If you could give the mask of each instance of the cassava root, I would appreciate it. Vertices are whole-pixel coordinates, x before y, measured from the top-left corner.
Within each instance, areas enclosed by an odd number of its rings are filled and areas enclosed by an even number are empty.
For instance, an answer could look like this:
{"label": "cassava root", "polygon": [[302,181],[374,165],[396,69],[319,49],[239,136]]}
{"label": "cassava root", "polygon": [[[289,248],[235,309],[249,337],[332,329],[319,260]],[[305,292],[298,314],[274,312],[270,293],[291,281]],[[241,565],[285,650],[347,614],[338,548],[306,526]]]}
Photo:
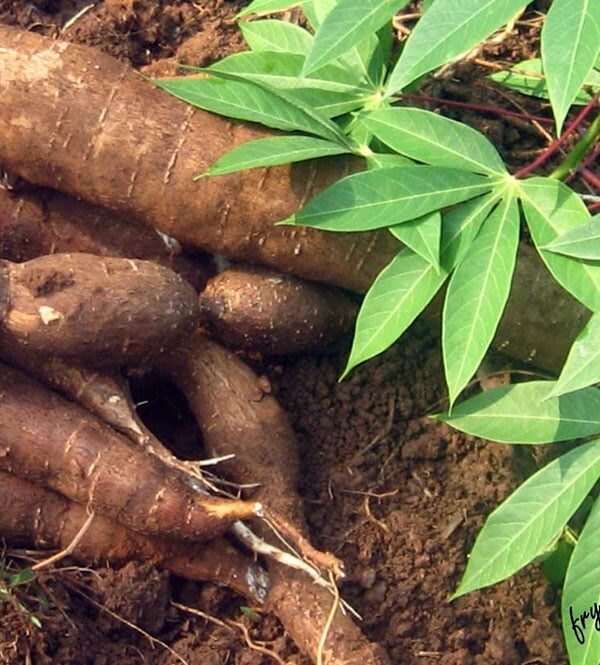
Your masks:
{"label": "cassava root", "polygon": [[37,484],[43,485],[103,515],[116,519],[132,531],[191,541],[208,539],[225,532],[236,520],[248,519],[259,514],[261,507],[258,503],[208,497],[199,492],[192,478],[166,465],[78,406],[69,402],[7,366],[0,367],[0,468]]}
{"label": "cassava root", "polygon": [[[259,377],[234,354],[200,333],[196,333],[184,346],[172,350],[158,366],[184,393],[202,431],[205,444],[210,454],[219,456],[233,453],[235,458],[222,464],[220,470],[223,475],[240,484],[251,482],[260,483],[251,496],[263,505],[274,507],[287,523],[293,524],[301,533],[307,533],[302,504],[297,489],[299,462],[295,438],[286,416],[274,397],[267,378]],[[270,558],[267,563],[270,581],[266,604],[279,617],[286,629],[300,647],[316,661],[320,642],[327,625],[334,600],[329,590],[317,585],[303,572],[289,569]],[[368,642],[348,615],[338,608],[328,628],[322,662],[327,665],[387,665],[389,661],[382,647]],[[271,530],[262,523],[254,523],[254,529],[266,541],[280,545]]]}
{"label": "cassava root", "polygon": [[0,348],[11,348],[53,355],[90,365],[116,365],[147,361],[191,332],[198,323],[199,309],[195,290],[174,272],[153,262],[79,254],[59,254],[40,257],[21,264],[0,260]]}
{"label": "cassava root", "polygon": [[210,279],[200,296],[200,306],[202,322],[212,335],[230,347],[281,355],[318,350],[328,346],[344,333],[351,329],[358,307],[342,289],[303,280],[291,275],[285,275],[263,267],[238,265],[222,272]]}
{"label": "cassava root", "polygon": [[[326,233],[299,227],[274,227],[273,223],[295,212],[308,198],[346,173],[361,168],[361,161],[339,159],[265,169],[193,182],[193,178],[234,146],[266,134],[255,129],[190,108],[142,80],[130,67],[94,49],[51,39],[0,25],[0,162],[32,183],[56,188],[150,225],[186,243],[241,261],[265,264],[279,270],[363,292],[401,247],[388,232],[356,234]],[[553,284],[541,262],[522,246],[510,301],[495,344],[508,354],[552,371],[558,371],[576,334],[589,316],[589,311]],[[30,113],[34,100],[40,112]],[[547,314],[552,301],[552,317]]]}
{"label": "cassava root", "polygon": [[37,188],[23,191],[10,192],[0,188],[0,258],[20,263],[48,254],[65,253],[88,253],[93,255],[149,260],[174,270],[192,284],[197,291],[201,291],[209,278],[215,274],[215,267],[209,257],[193,258],[182,255],[180,247],[166,244],[154,229],[138,222],[119,218],[112,212],[53,190]]}
{"label": "cassava root", "polygon": [[[179,576],[195,581],[211,581],[227,586],[254,602],[264,603],[268,586],[268,576],[262,568],[243,555],[223,538],[200,544],[191,544],[141,535],[127,529],[120,524],[101,515],[95,516],[71,555],[86,565],[122,565],[130,561],[145,561]],[[71,501],[52,491],[0,470],[0,538],[11,548],[64,549],[69,546],[88,518],[85,506]]]}

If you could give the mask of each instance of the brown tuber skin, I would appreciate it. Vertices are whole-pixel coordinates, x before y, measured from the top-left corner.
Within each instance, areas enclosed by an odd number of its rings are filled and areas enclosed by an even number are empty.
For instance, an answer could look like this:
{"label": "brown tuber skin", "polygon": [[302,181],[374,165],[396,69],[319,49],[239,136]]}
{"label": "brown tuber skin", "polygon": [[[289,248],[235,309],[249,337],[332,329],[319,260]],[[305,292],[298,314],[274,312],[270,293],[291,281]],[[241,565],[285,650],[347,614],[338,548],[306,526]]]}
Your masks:
{"label": "brown tuber skin", "polygon": [[120,218],[113,213],[104,209],[55,191],[38,189],[31,191],[12,193],[0,188],[0,258],[21,263],[47,254],[64,253],[86,253],[105,256],[150,260],[172,269],[192,284],[197,291],[203,290],[207,280],[217,272],[209,257],[190,258],[182,255],[167,246],[154,229],[140,223]]}
{"label": "brown tuber skin", "polygon": [[[235,459],[221,464],[222,473],[237,483],[257,482],[261,485],[253,496],[267,506],[272,506],[286,519],[306,534],[302,505],[297,489],[299,463],[295,437],[284,412],[271,394],[268,380],[258,376],[233,354],[200,333],[196,333],[183,347],[172,351],[161,363],[160,368],[184,393],[197,419],[209,452],[214,455],[235,454]],[[328,590],[317,585],[303,573],[269,560],[268,569],[271,582],[265,603],[276,615],[301,649],[316,661],[320,641],[334,600]],[[331,624],[323,653],[323,664],[328,665],[389,665],[389,660],[382,647],[369,643],[349,617],[338,610]],[[267,540],[273,539],[272,532],[257,523],[256,530]]]}
{"label": "brown tuber skin", "polygon": [[[300,227],[276,227],[272,224],[296,212],[310,197],[344,175],[361,167],[361,162],[336,158],[193,181],[193,175],[203,171],[234,146],[268,133],[191,108],[142,80],[130,67],[94,49],[59,41],[0,25],[0,163],[31,182],[59,189],[119,212],[123,217],[147,223],[185,243],[241,261],[264,264],[276,269],[362,293],[401,247],[387,231],[360,234],[328,233]],[[521,247],[512,294],[495,346],[507,354],[552,371],[558,371],[576,335],[590,315],[586,309],[558,287],[547,286],[552,280],[529,247]],[[548,317],[548,302],[552,302],[553,317]],[[31,114],[33,102],[39,112]],[[558,299],[548,301],[549,292]]]}
{"label": "brown tuber skin", "polygon": [[[128,530],[120,524],[100,515],[95,516],[71,555],[87,565],[98,564],[121,565],[133,560],[147,562],[192,581],[210,581],[225,585],[254,602],[264,603],[269,578],[262,569],[238,551],[224,539],[193,545],[141,535]],[[10,547],[22,547],[42,549],[67,549],[89,517],[84,506],[70,501],[56,493],[0,470],[0,539]]]}
{"label": "brown tuber skin", "polygon": [[37,484],[45,486],[103,515],[116,519],[125,526],[136,532],[191,541],[208,539],[224,532],[234,521],[255,516],[259,507],[256,503],[206,497],[188,476],[169,467],[78,406],[69,402],[9,367],[0,365],[0,468]]}
{"label": "brown tuber skin", "polygon": [[[276,227],[272,224],[295,212],[312,195],[345,174],[360,167],[362,162],[342,159],[257,170],[194,182],[193,178],[234,146],[266,134],[252,127],[228,121],[180,102],[141,78],[131,67],[91,48],[55,40],[0,25],[0,163],[30,182],[58,189],[160,229],[180,241],[236,260],[269,265],[283,272],[291,272],[310,279],[325,280],[352,290],[364,291],[381,268],[397,252],[398,244],[388,233],[328,234],[313,229]],[[33,97],[39,112],[31,113]]]}
{"label": "brown tuber skin", "polygon": [[37,258],[22,264],[0,261],[0,317],[0,347],[56,355],[64,359],[95,366],[103,366],[145,362],[193,331],[197,324],[199,312],[195,290],[175,273],[152,262],[78,254],[59,254]]}
{"label": "brown tuber skin", "polygon": [[231,347],[271,354],[287,354],[319,350],[326,347],[351,329],[358,307],[341,289],[306,281],[290,275],[285,275],[266,268],[253,266],[236,266],[222,272],[210,280],[200,296],[200,306],[203,325],[218,339]]}

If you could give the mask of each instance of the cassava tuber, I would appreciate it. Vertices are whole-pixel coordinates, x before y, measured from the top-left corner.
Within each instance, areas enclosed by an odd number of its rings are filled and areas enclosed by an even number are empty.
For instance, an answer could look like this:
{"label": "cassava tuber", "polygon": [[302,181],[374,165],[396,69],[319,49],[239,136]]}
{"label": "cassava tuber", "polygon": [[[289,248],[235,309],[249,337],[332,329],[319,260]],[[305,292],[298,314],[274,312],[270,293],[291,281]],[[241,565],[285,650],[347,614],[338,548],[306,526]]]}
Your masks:
{"label": "cassava tuber", "polygon": [[[304,228],[272,226],[298,209],[309,197],[362,163],[339,158],[248,172],[193,182],[193,178],[234,146],[266,134],[255,129],[199,111],[175,100],[136,75],[130,67],[93,49],[47,38],[0,25],[0,162],[31,182],[57,188],[149,224],[186,243],[242,261],[265,264],[277,269],[360,292],[365,291],[379,272],[397,252],[400,244],[387,232],[359,234],[326,233]],[[511,297],[496,344],[507,354],[554,371],[560,368],[571,343],[590,313],[562,290],[547,284],[552,280],[533,253],[522,247]],[[549,288],[557,300],[547,300]],[[34,101],[39,112],[30,112]]]}
{"label": "cassava tuber", "polygon": [[[222,464],[219,470],[237,483],[259,482],[260,486],[252,495],[266,506],[274,506],[283,517],[306,534],[302,504],[297,489],[299,463],[294,434],[285,414],[272,394],[268,380],[264,377],[259,377],[236,356],[200,333],[196,333],[184,346],[174,350],[162,360],[159,369],[181,388],[196,416],[209,452],[214,455],[235,454],[233,459]],[[316,584],[305,574],[269,559],[268,566],[270,581],[266,604],[279,618],[296,643],[316,661],[319,645],[334,600],[328,590]],[[329,626],[322,659],[323,665],[387,665],[389,661],[383,649],[377,645],[368,642],[347,614],[338,609]],[[273,538],[273,533],[258,523],[255,528],[266,541]]]}
{"label": "cassava tuber", "polygon": [[303,280],[291,275],[285,275],[263,267],[238,265],[224,271],[210,279],[200,297],[201,321],[215,337],[231,347],[273,354],[285,354],[312,351],[326,347],[351,328],[357,311],[357,306],[342,289]]}
{"label": "cassava tuber", "polygon": [[[211,581],[225,585],[254,602],[264,603],[268,585],[268,577],[261,567],[249,560],[224,539],[215,539],[205,543],[191,544],[140,535],[101,515],[96,515],[71,554],[83,563],[121,565],[133,560],[149,562],[174,574],[195,581]],[[23,547],[43,549],[67,549],[89,518],[85,507],[47,489],[0,470],[0,539],[10,547]]]}
{"label": "cassava tuber", "polygon": [[[194,182],[193,178],[235,145],[266,134],[254,128],[228,121],[185,105],[141,78],[129,66],[93,49],[0,26],[0,162],[28,181],[64,191],[156,227],[183,242],[242,261],[264,264],[309,278],[323,279],[351,289],[364,290],[383,265],[395,254],[398,244],[388,233],[331,236],[311,229],[274,227],[273,223],[291,214],[314,193],[362,163],[339,160],[268,169]],[[30,112],[33,94],[38,112]]]}
{"label": "cassava tuber", "polygon": [[193,258],[182,255],[172,247],[168,247],[155,230],[138,222],[121,219],[113,213],[56,191],[38,188],[26,191],[10,192],[0,188],[0,258],[16,262],[24,262],[43,255],[59,253],[88,253],[96,255],[151,260],[177,272],[193,285],[197,291],[202,290],[207,281],[216,272],[209,257]]}
{"label": "cassava tuber", "polygon": [[224,532],[235,520],[251,518],[259,512],[261,504],[204,496],[190,477],[169,467],[81,408],[31,380],[16,370],[0,365],[0,468],[38,484],[46,486],[77,502],[88,505],[94,511],[115,519],[134,531],[191,541],[207,539]]}
{"label": "cassava tuber", "polygon": [[0,261],[0,348],[14,348],[57,355],[66,359],[96,366],[143,362],[157,355],[193,330],[197,324],[199,311],[196,294],[193,288],[175,273],[153,262],[79,254],[58,254],[37,258],[22,264]]}

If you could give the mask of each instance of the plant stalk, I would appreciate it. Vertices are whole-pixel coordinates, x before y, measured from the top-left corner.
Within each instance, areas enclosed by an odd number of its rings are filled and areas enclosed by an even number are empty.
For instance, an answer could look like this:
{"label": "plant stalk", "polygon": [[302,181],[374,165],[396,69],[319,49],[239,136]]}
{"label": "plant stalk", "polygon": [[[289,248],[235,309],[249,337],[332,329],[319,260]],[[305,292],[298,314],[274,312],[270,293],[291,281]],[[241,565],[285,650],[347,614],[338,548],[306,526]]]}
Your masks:
{"label": "plant stalk", "polygon": [[[571,134],[573,134],[597,104],[598,98],[600,93],[596,93],[592,99],[588,103],[568,126],[560,137],[558,138],[532,162],[521,169],[514,174],[516,178],[522,178],[528,175],[544,163],[562,147]],[[591,128],[596,122],[595,120],[586,133],[584,137],[587,136]],[[571,152],[563,164],[567,161],[572,153]],[[580,154],[579,159],[584,156]]]}
{"label": "plant stalk", "polygon": [[[599,113],[590,125],[582,138],[576,144],[568,154],[563,162],[550,174],[550,178],[562,180],[572,171],[576,169],[583,159],[588,151],[594,144],[600,135],[600,113]],[[587,176],[585,177],[596,187],[600,186],[597,182],[593,182]],[[592,176],[597,177],[586,168],[585,170]]]}

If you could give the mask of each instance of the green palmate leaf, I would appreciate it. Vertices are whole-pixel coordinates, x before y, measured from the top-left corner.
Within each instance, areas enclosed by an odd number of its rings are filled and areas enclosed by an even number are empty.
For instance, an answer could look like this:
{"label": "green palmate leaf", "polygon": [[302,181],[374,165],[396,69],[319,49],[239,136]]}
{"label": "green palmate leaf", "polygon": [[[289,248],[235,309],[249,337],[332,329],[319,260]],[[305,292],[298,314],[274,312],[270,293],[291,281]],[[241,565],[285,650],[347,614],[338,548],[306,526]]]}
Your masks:
{"label": "green palmate leaf", "polygon": [[493,196],[485,196],[457,207],[445,215],[442,227],[442,269],[438,271],[433,265],[408,249],[402,250],[380,274],[367,293],[358,316],[351,354],[343,376],[347,375],[352,368],[383,351],[400,337],[430,301],[443,284],[447,276],[461,256],[468,248],[470,239],[490,210],[494,202]]}
{"label": "green palmate leaf", "polygon": [[319,90],[315,88],[307,88],[303,89],[297,88],[284,91],[287,97],[297,103],[310,108],[320,115],[327,118],[332,118],[362,108],[371,95],[354,94],[325,91]]}
{"label": "green palmate leaf", "polygon": [[[358,72],[375,82],[378,78],[374,74],[377,70],[377,59],[384,55],[377,52],[381,45],[377,35],[369,34],[366,39],[342,54],[335,60],[337,64],[347,67],[354,72]],[[304,12],[309,22],[314,29],[318,29],[331,11],[342,0],[311,0],[303,4]]]}
{"label": "green palmate leaf", "polygon": [[367,164],[369,169],[380,168],[387,168],[399,166],[413,166],[415,165],[413,161],[403,156],[394,154],[378,153],[374,152],[367,156]]}
{"label": "green palmate leaf", "polygon": [[365,125],[384,143],[396,151],[419,161],[435,165],[486,173],[505,173],[506,169],[501,158],[494,147],[482,134],[462,123],[451,120],[425,110],[410,108],[389,108],[373,112],[361,118],[361,122]]}
{"label": "green palmate leaf", "polygon": [[260,83],[283,90],[298,88],[315,88],[319,90],[351,94],[373,94],[369,88],[361,84],[356,74],[334,64],[328,65],[299,81],[304,59],[302,54],[264,51],[253,51],[233,54],[214,64],[205,70],[212,74],[219,74],[226,73],[235,75],[246,80]]}
{"label": "green palmate leaf", "polygon": [[542,29],[541,40],[541,52],[550,98],[556,120],[557,134],[561,131],[564,120],[569,109],[584,82],[590,73],[600,52],[600,2],[596,0],[553,0]]}
{"label": "green palmate leaf", "polygon": [[307,30],[286,21],[268,19],[264,20],[241,23],[240,28],[245,40],[253,51],[285,52],[305,55],[310,49],[314,38]]}
{"label": "green palmate leaf", "polygon": [[322,139],[300,136],[265,138],[250,141],[239,146],[227,153],[210,167],[202,176],[221,175],[247,169],[271,166],[301,161],[326,156],[338,155],[349,151],[349,149]]}
{"label": "green palmate leaf", "polygon": [[590,215],[580,198],[564,184],[554,179],[538,177],[521,181],[520,185],[523,209],[531,235],[543,261],[556,280],[568,291],[588,308],[594,310],[600,309],[600,264],[559,255],[542,249],[560,236],[572,229],[588,222]]}
{"label": "green palmate leaf", "polygon": [[596,482],[600,473],[600,441],[592,441],[578,447],[555,460],[530,477],[489,516],[479,534],[470,555],[466,570],[454,597],[485,587],[505,579],[519,570],[545,551],[554,539],[558,537],[570,518]]}
{"label": "green palmate leaf", "polygon": [[236,18],[241,18],[252,14],[273,13],[281,11],[297,6],[301,4],[301,0],[255,0],[239,12]]}
{"label": "green palmate leaf", "polygon": [[430,262],[406,248],[400,252],[378,275],[364,298],[361,309],[358,315],[352,349],[346,368],[341,378],[345,377],[355,366],[382,352],[399,338],[431,300],[445,281],[447,273],[443,271],[437,272]]}
{"label": "green palmate leaf", "polygon": [[409,247],[417,254],[433,265],[438,272],[440,268],[440,252],[441,226],[442,218],[440,212],[433,212],[421,218],[409,221],[395,226],[389,227],[389,231],[399,240]]}
{"label": "green palmate leaf", "polygon": [[450,280],[443,311],[442,343],[445,373],[451,405],[478,368],[494,336],[508,297],[515,265],[519,236],[520,219],[516,199],[508,195],[488,218],[471,246],[468,255],[458,267]]}
{"label": "green palmate leaf", "polygon": [[295,98],[291,100],[282,91],[266,90],[259,84],[237,80],[223,79],[175,78],[177,79],[158,79],[156,84],[180,99],[205,110],[229,117],[260,123],[269,127],[290,131],[301,130],[345,145],[346,140],[333,123],[312,110],[308,109]]}
{"label": "green palmate leaf", "polygon": [[457,170],[428,166],[408,166],[393,168],[382,168],[352,175],[338,181],[314,198],[290,220],[297,224],[335,231],[355,231],[375,229],[404,222],[459,202],[467,200],[492,189],[495,183],[486,177]]}
{"label": "green palmate leaf", "polygon": [[422,75],[446,63],[475,45],[511,19],[519,11],[528,4],[527,0],[436,0],[420,20],[408,39],[399,60],[390,76],[387,87],[388,95],[398,92]]}
{"label": "green palmate leaf", "polygon": [[308,74],[318,69],[364,41],[365,36],[378,30],[396,14],[409,0],[340,0],[331,10],[323,21],[317,32],[311,49],[307,56],[303,73]]}
{"label": "green palmate leaf", "polygon": [[596,215],[587,222],[576,227],[560,235],[554,240],[542,248],[558,254],[584,259],[593,260],[600,260],[600,215]]}
{"label": "green palmate leaf", "polygon": [[551,397],[565,394],[600,382],[600,313],[595,313],[588,322],[573,344],[554,388],[550,393]]}
{"label": "green palmate leaf", "polygon": [[[542,71],[541,59],[532,59],[524,61],[513,66],[510,71],[497,72],[488,76],[493,80],[507,87],[520,93],[545,99],[549,99],[549,93],[546,81]],[[586,88],[590,88],[594,92],[600,88],[600,74],[593,69],[584,81],[584,87],[578,91],[572,103],[584,105],[590,101],[591,95]]]}
{"label": "green palmate leaf", "polygon": [[588,388],[559,397],[547,398],[554,387],[554,381],[536,381],[491,389],[455,406],[451,415],[443,414],[437,418],[466,433],[501,443],[524,444],[537,444],[574,439],[600,433],[600,390]]}
{"label": "green palmate leaf", "polygon": [[[600,634],[594,625],[596,617],[589,617],[590,609],[597,611],[600,595],[600,506],[600,500],[596,500],[592,510],[582,530],[569,562],[563,588],[562,599],[562,615],[563,631],[571,665],[596,665],[600,660]],[[587,619],[582,620],[581,615],[588,611]]]}

